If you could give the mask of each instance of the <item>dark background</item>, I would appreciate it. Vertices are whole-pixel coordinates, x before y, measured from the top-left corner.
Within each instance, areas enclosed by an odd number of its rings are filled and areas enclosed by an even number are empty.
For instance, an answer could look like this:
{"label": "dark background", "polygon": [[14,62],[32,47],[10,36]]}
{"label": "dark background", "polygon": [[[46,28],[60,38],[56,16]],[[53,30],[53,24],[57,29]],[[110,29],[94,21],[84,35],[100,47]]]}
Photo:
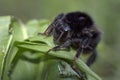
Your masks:
{"label": "dark background", "polygon": [[98,52],[99,52],[98,58],[95,64],[91,67],[93,71],[94,71],[99,75],[105,80],[119,80],[120,78],[120,61],[119,63],[120,57],[120,35],[119,37],[120,31],[120,0],[0,0],[0,14],[1,16],[6,15],[12,15],[16,17],[21,19],[22,21],[27,22],[28,20],[35,19],[47,19],[51,20],[60,13],[64,13],[74,11],[82,11],[86,12],[92,16],[95,22],[100,28],[103,31],[102,36],[102,40],[98,48]]}

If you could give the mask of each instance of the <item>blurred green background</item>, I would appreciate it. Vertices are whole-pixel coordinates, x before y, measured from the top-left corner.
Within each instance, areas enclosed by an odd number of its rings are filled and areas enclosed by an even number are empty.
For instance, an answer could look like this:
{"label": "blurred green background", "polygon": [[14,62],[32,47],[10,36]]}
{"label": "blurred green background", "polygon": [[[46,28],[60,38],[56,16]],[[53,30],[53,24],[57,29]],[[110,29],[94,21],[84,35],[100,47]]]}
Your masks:
{"label": "blurred green background", "polygon": [[27,22],[28,20],[35,19],[47,19],[51,20],[60,13],[64,13],[74,11],[82,11],[86,12],[91,15],[96,24],[98,25],[103,32],[102,35],[102,39],[98,49],[98,58],[96,62],[95,62],[93,66],[91,66],[92,70],[94,71],[104,79],[102,80],[119,80],[120,78],[120,38],[119,33],[120,35],[120,0],[0,0],[0,16],[7,15],[12,15],[16,17],[21,19],[22,21]]}

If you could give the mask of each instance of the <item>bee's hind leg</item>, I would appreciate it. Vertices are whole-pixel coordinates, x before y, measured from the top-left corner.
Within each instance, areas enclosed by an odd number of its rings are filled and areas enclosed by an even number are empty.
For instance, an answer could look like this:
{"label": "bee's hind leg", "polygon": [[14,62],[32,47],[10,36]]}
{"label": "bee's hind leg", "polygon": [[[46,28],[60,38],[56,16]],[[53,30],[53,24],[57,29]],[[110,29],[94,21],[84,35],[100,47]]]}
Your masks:
{"label": "bee's hind leg", "polygon": [[95,62],[97,55],[97,51],[95,49],[92,54],[88,59],[86,64],[89,66],[93,64]]}

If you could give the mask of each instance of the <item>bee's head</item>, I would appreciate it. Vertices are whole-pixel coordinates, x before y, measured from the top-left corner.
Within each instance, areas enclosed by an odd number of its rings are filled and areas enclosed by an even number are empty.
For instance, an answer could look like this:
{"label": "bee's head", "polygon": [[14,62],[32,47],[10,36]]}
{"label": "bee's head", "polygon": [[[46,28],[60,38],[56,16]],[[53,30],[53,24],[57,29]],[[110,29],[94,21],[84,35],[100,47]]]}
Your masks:
{"label": "bee's head", "polygon": [[67,14],[66,14],[65,18],[65,22],[72,28],[78,27],[77,28],[77,29],[80,28],[78,29],[88,28],[92,26],[93,24],[93,22],[90,16],[85,13],[81,12],[72,12]]}

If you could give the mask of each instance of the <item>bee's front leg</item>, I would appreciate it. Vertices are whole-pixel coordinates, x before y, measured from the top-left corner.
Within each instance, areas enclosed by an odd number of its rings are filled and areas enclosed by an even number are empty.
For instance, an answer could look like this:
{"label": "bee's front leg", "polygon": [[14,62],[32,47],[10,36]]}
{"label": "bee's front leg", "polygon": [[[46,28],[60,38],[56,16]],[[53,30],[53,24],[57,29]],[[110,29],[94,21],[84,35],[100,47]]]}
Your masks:
{"label": "bee's front leg", "polygon": [[54,51],[59,50],[57,49],[65,48],[71,45],[71,40],[66,40],[63,44],[56,46],[51,49],[48,50],[47,53],[53,50]]}

